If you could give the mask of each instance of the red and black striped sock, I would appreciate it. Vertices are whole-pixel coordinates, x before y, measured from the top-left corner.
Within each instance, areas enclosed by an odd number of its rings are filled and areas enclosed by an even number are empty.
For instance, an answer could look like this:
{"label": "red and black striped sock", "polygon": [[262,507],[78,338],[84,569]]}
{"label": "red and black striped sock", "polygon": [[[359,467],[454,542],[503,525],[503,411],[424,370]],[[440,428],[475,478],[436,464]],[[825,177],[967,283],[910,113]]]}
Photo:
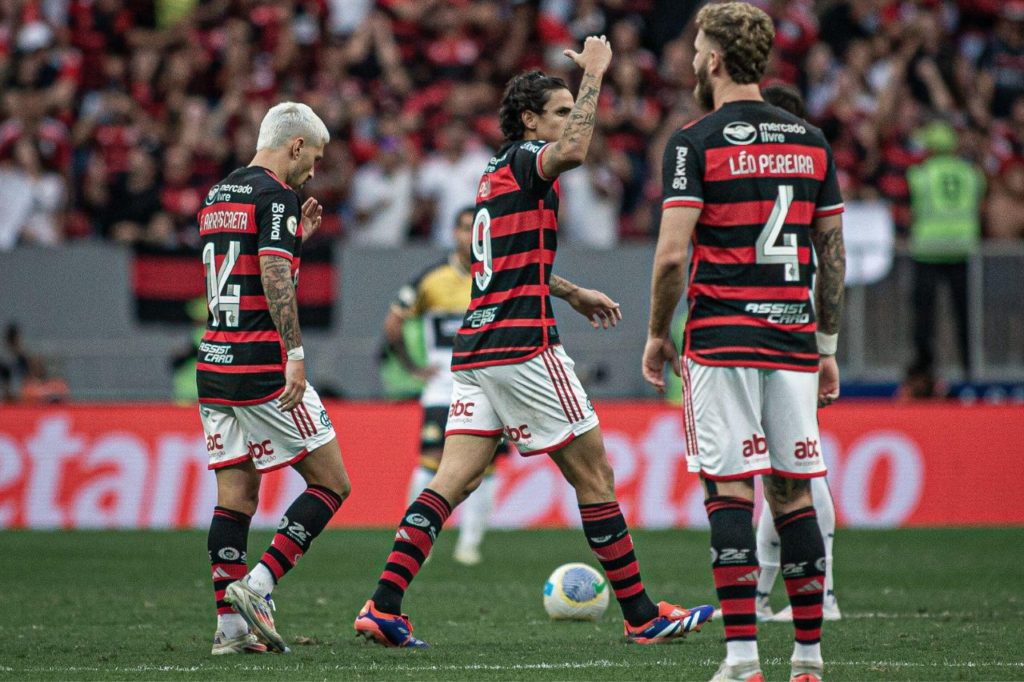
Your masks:
{"label": "red and black striped sock", "polygon": [[584,533],[591,548],[601,564],[622,610],[624,618],[633,626],[642,625],[657,616],[659,610],[646,593],[635,554],[631,537],[617,500],[605,503],[579,505]]}
{"label": "red and black striped sock", "polygon": [[372,599],[377,610],[394,615],[401,614],[401,603],[405,592],[426,559],[452,509],[450,503],[433,490],[427,488],[422,491],[416,499],[407,509],[397,530],[393,547]]}
{"label": "red and black striped sock", "polygon": [[782,573],[792,608],[796,643],[812,646],[820,642],[825,574],[825,548],[815,510],[812,505],[775,517],[775,524],[780,537]]}
{"label": "red and black striped sock", "polygon": [[251,517],[243,513],[223,507],[217,506],[214,511],[208,534],[208,552],[210,558],[217,613],[219,615],[235,613],[234,609],[223,600],[225,589],[231,583],[244,577],[247,571],[247,538]]}
{"label": "red and black striped sock", "polygon": [[342,504],[342,498],[329,488],[317,485],[309,485],[306,490],[295,499],[282,518],[271,544],[263,555],[260,561],[271,572],[275,585],[299,561]]}
{"label": "red and black striped sock", "polygon": [[755,595],[759,572],[756,550],[756,542],[752,524],[753,502],[738,497],[722,496],[711,496],[706,499],[705,504],[710,522],[713,577],[722,612],[726,641],[756,641]]}

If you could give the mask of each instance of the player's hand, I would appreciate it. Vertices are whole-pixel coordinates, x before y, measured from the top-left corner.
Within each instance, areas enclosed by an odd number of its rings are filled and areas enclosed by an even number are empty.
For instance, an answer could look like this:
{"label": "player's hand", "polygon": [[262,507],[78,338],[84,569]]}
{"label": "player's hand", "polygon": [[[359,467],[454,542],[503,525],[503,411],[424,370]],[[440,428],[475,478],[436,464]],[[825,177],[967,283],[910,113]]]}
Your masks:
{"label": "player's hand", "polygon": [[286,364],[285,371],[285,389],[278,399],[278,408],[283,411],[290,411],[300,404],[304,395],[306,384],[304,365],[304,360],[295,360],[289,359]]}
{"label": "player's hand", "polygon": [[434,377],[438,373],[439,369],[433,366],[428,366],[424,367],[416,367],[411,371],[412,375],[422,381],[427,381]]}
{"label": "player's hand", "polygon": [[665,381],[663,372],[664,364],[668,362],[676,376],[681,376],[681,370],[679,353],[669,334],[662,337],[648,336],[643,355],[642,364],[642,373],[645,380],[661,394],[665,393]]}
{"label": "player's hand", "polygon": [[817,399],[817,403],[819,408],[827,407],[838,399],[840,391],[839,372],[838,365],[835,356],[822,356],[819,365],[819,379]]}
{"label": "player's hand", "polygon": [[606,295],[600,291],[579,287],[564,299],[578,312],[589,320],[592,327],[596,329],[614,327],[622,317],[620,305],[612,300]]}
{"label": "player's hand", "polygon": [[572,50],[564,49],[563,54],[573,60],[583,70],[592,73],[603,74],[609,66],[612,56],[612,50],[606,36],[602,35],[598,37],[592,36],[585,39],[582,53],[578,53]]}
{"label": "player's hand", "polygon": [[303,238],[307,239],[320,228],[322,218],[323,208],[314,197],[308,197],[301,207],[303,231]]}

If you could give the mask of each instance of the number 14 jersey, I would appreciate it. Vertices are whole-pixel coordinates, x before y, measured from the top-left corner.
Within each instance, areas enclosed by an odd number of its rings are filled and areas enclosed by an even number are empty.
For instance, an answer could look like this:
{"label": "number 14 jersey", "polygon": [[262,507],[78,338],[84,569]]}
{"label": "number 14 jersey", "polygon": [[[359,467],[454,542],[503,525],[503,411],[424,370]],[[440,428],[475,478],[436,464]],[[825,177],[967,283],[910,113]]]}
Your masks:
{"label": "number 14 jersey", "polygon": [[271,315],[261,280],[260,255],[278,256],[290,262],[293,279],[297,285],[302,236],[298,194],[269,170],[256,166],[237,169],[210,190],[198,215],[207,294],[208,322],[197,357],[197,382],[200,403],[248,405],[266,402],[280,395],[284,387],[285,350]]}
{"label": "number 14 jersey", "polygon": [[673,134],[666,147],[663,163],[663,208],[692,207],[702,210],[693,236],[688,290],[689,309],[684,340],[684,355],[701,364],[817,372],[819,357],[815,341],[816,322],[811,297],[814,269],[810,231],[814,219],[844,211],[831,151],[820,130],[783,110],[760,101],[731,102]]}

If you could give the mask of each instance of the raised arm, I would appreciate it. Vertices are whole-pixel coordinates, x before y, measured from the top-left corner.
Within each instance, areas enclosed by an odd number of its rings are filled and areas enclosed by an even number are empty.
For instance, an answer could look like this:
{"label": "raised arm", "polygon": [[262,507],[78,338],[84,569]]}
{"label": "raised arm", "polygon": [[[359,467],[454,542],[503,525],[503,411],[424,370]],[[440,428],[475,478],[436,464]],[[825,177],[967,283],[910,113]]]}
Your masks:
{"label": "raised arm", "polygon": [[603,76],[609,65],[613,53],[606,37],[592,37],[586,38],[582,54],[567,49],[563,52],[584,70],[577,98],[561,135],[545,152],[541,159],[541,168],[546,178],[554,178],[563,172],[581,165],[586,157],[596,122],[596,112]]}
{"label": "raised arm", "polygon": [[279,399],[279,408],[288,412],[300,403],[305,390],[304,358],[302,351],[302,340],[298,317],[297,299],[289,260],[278,256],[262,255],[260,259],[261,279],[271,317],[289,355],[285,370],[285,388]]}

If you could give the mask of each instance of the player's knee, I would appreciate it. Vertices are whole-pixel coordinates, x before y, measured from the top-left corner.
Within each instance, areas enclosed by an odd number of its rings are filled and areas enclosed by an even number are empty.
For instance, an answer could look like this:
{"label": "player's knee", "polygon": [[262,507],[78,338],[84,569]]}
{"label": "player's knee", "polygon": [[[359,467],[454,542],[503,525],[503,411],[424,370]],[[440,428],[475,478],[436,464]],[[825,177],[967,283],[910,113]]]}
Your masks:
{"label": "player's knee", "polygon": [[259,500],[259,488],[236,487],[226,490],[221,490],[218,495],[218,506],[245,514],[251,517],[255,514],[258,508]]}

